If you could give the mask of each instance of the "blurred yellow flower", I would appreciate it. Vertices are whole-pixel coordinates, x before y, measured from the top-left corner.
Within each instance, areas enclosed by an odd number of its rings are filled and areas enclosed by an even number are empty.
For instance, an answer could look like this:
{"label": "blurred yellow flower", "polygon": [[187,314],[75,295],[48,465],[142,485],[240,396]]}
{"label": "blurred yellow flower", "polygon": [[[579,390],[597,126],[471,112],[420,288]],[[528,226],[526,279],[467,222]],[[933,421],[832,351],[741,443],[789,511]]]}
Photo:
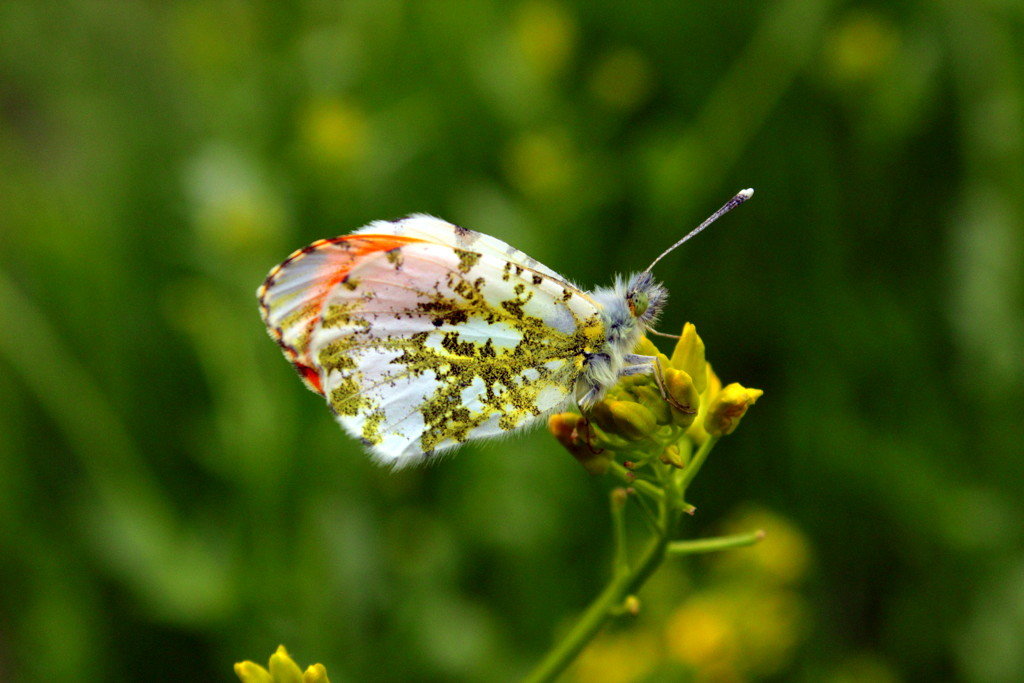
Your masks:
{"label": "blurred yellow flower", "polygon": [[645,630],[634,630],[612,634],[601,635],[581,654],[572,671],[574,679],[583,683],[626,683],[643,679],[659,662],[663,656],[660,650],[660,638],[657,632]]}
{"label": "blurred yellow flower", "polygon": [[526,63],[536,75],[546,78],[556,75],[562,71],[569,62],[575,47],[577,28],[574,19],[564,6],[558,3],[533,0],[522,4],[519,8],[514,27],[514,39]]}
{"label": "blurred yellow flower", "polygon": [[512,141],[505,153],[504,164],[509,180],[526,195],[537,196],[547,196],[564,191],[571,186],[577,175],[576,156],[569,136],[564,130],[548,130],[536,132],[527,132]]}
{"label": "blurred yellow flower", "polygon": [[735,658],[739,648],[735,625],[726,610],[722,600],[705,597],[696,597],[689,600],[673,613],[666,625],[667,645],[670,654],[695,668],[703,668],[718,662]]}
{"label": "blurred yellow flower", "polygon": [[859,81],[868,79],[882,73],[896,57],[900,46],[900,38],[896,25],[878,13],[858,9],[844,18],[833,30],[825,43],[826,62],[835,78],[842,81]]}
{"label": "blurred yellow flower", "polygon": [[[768,531],[764,545],[775,539],[774,547],[765,548],[762,544],[718,555],[708,565],[709,571],[682,601],[673,608],[659,632],[644,624],[599,637],[584,653],[574,671],[579,681],[633,681],[677,670],[682,665],[690,670],[687,680],[713,682],[758,680],[783,674],[792,662],[797,648],[807,635],[809,605],[799,591],[799,581],[805,577],[810,555],[809,544],[801,531],[783,516],[763,508],[750,508],[733,515],[723,531],[730,532],[760,527]],[[644,601],[656,606],[657,600],[649,595]]]}
{"label": "blurred yellow flower", "polygon": [[711,668],[759,677],[774,675],[782,671],[791,660],[796,647],[805,635],[806,605],[798,593],[785,589],[763,589],[742,584],[724,584],[700,592],[685,601],[670,617],[665,630],[666,644],[669,655],[697,671],[705,671]]}
{"label": "blurred yellow flower", "polygon": [[365,155],[369,142],[369,125],[365,113],[354,104],[336,99],[320,99],[309,103],[299,118],[299,136],[305,153],[312,161],[329,166],[337,166],[348,165],[361,160]]}
{"label": "blurred yellow flower", "polygon": [[752,528],[765,530],[765,538],[759,543],[740,552],[726,553],[709,558],[716,570],[747,575],[754,573],[759,580],[788,585],[795,583],[805,577],[811,562],[811,551],[806,537],[796,526],[780,515],[761,508],[749,508],[736,515],[723,526],[722,533],[727,534],[737,533]]}
{"label": "blurred yellow flower", "polygon": [[234,665],[235,672],[242,683],[330,683],[325,668],[322,664],[316,664],[309,666],[304,673],[289,655],[284,646],[280,645],[275,653],[270,657],[268,669],[248,660]]}

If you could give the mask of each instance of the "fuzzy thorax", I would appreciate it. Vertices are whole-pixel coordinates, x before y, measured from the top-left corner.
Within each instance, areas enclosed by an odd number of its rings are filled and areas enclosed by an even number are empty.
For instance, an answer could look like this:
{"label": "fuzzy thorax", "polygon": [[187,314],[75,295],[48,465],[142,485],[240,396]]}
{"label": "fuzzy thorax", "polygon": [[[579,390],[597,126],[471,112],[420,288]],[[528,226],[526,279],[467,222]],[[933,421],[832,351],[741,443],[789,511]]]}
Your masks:
{"label": "fuzzy thorax", "polygon": [[632,275],[628,280],[618,276],[612,286],[598,288],[589,293],[598,305],[605,332],[605,341],[601,349],[585,358],[585,368],[577,387],[577,400],[582,408],[587,409],[599,400],[609,388],[618,380],[626,366],[626,355],[631,354],[643,335],[646,328],[653,324],[666,302],[667,292],[664,287],[655,281],[648,271]]}

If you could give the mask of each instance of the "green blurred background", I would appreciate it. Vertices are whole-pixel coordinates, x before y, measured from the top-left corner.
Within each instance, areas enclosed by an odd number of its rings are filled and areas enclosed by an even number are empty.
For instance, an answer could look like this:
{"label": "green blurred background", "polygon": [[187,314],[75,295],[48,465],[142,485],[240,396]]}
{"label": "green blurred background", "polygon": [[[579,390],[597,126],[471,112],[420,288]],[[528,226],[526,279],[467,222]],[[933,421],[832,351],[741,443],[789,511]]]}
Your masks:
{"label": "green blurred background", "polygon": [[766,544],[709,562],[673,563],[642,593],[643,613],[604,634],[569,677],[578,680],[1019,680],[1024,673],[1024,84],[1024,4],[1011,0],[842,3],[825,0],[702,3],[527,0],[523,2],[33,2],[10,0],[0,10],[0,680],[233,680],[232,662],[264,659],[283,641],[302,665],[322,660],[335,680],[508,680],[523,674],[606,579],[610,553],[605,480],[591,478],[542,431],[464,450],[435,466],[394,474],[375,467],[298,380],[260,324],[253,292],[270,266],[312,239],[340,234],[373,220],[423,211],[501,237],[586,287],[639,268],[743,186],[757,188],[756,198],[658,266],[672,296],[662,329],[694,321],[720,376],[766,390],[738,432],[720,445],[692,490],[691,536],[765,525]]}

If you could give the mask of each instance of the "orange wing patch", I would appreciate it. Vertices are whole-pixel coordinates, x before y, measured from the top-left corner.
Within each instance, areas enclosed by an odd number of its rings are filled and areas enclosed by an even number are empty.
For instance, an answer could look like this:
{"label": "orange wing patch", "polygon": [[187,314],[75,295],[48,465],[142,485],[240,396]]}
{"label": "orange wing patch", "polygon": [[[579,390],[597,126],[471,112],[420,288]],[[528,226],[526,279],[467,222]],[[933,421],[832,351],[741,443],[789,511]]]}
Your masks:
{"label": "orange wing patch", "polygon": [[391,235],[361,234],[319,240],[295,252],[271,270],[257,291],[262,318],[270,334],[296,369],[308,388],[317,393],[323,394],[319,376],[308,356],[308,346],[311,335],[321,320],[323,302],[333,289],[346,281],[351,271],[365,258],[378,252],[388,252],[411,243],[424,242],[423,239]]}

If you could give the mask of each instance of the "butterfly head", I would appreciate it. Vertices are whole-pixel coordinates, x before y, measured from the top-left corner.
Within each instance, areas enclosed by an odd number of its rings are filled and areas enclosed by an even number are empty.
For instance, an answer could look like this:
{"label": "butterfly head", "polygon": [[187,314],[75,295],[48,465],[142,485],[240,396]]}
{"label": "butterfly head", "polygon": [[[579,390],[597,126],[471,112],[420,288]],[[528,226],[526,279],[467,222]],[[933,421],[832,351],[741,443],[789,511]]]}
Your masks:
{"label": "butterfly head", "polygon": [[645,271],[635,274],[631,279],[626,290],[626,303],[630,313],[639,323],[646,326],[652,324],[663,308],[667,299],[667,290],[659,283],[655,282],[650,272]]}

